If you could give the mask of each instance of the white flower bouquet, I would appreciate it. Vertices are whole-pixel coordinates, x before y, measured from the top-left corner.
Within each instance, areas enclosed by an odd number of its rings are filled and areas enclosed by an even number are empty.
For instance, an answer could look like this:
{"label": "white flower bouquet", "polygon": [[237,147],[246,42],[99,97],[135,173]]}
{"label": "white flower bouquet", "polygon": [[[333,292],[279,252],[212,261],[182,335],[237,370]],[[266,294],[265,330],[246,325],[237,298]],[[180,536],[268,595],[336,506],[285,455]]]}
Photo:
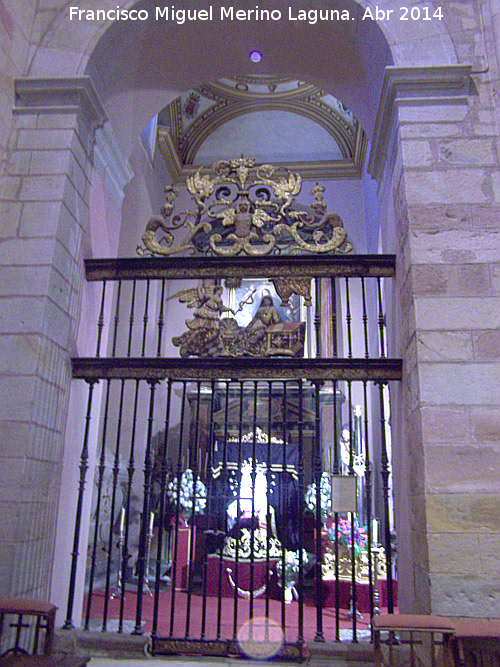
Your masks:
{"label": "white flower bouquet", "polygon": [[185,512],[192,512],[193,508],[193,499],[194,501],[194,511],[202,514],[206,506],[206,501],[207,493],[205,484],[198,477],[195,486],[193,473],[191,469],[186,469],[182,474],[180,481],[180,490],[177,477],[172,480],[168,485],[167,490],[167,495],[172,502],[176,504],[179,496],[179,508]]}
{"label": "white flower bouquet", "polygon": [[[327,472],[323,472],[320,481],[320,501],[321,515],[324,516],[331,514],[331,503],[332,493],[330,477]],[[316,482],[308,485],[305,495],[305,501],[307,508],[312,511],[316,510],[317,495],[316,488]]]}
{"label": "white flower bouquet", "polygon": [[[284,575],[285,587],[294,586],[297,580],[299,572],[299,551],[293,551],[285,550],[284,555]],[[281,558],[277,561],[276,568],[280,585],[282,585],[283,577],[282,578],[283,562]],[[302,549],[302,560],[304,571],[308,569],[309,561],[309,556],[306,550]]]}

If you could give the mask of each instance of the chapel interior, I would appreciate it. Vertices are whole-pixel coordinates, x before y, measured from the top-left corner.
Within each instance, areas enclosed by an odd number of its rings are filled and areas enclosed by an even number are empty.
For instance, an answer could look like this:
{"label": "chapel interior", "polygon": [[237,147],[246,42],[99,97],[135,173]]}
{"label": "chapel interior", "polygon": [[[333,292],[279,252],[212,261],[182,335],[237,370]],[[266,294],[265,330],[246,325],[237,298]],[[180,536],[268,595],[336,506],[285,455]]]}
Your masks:
{"label": "chapel interior", "polygon": [[[58,1],[49,11],[0,3],[7,81],[1,86],[10,111],[2,112],[0,343],[2,347],[1,509],[9,519],[0,532],[0,597],[49,601],[57,606],[57,631],[147,636],[153,654],[258,656],[245,633],[278,628],[268,655],[302,661],[312,645],[328,641],[373,641],[373,617],[395,613],[493,621],[500,618],[498,461],[500,453],[498,279],[500,191],[498,91],[500,8],[496,0],[426,3],[434,12],[404,22],[393,0],[377,3],[385,12],[378,22],[365,17],[368,3],[344,0],[349,22],[241,22],[75,21]],[[154,16],[155,0],[132,4]],[[2,634],[2,653],[13,635]],[[210,3],[191,0],[199,10]]]}

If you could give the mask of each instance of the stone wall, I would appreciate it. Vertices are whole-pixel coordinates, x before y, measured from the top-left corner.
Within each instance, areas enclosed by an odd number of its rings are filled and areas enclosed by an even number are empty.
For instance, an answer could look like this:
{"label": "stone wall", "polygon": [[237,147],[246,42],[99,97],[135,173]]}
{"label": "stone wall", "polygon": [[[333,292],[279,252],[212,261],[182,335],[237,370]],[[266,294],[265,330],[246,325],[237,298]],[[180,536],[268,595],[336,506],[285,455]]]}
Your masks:
{"label": "stone wall", "polygon": [[[387,91],[393,86],[400,125],[385,134],[394,138],[387,153],[394,173],[394,211],[398,237],[398,275],[402,321],[401,342],[404,361],[403,405],[408,483],[408,526],[399,525],[400,532],[410,531],[415,611],[452,615],[495,616],[500,612],[500,584],[497,555],[500,545],[500,496],[497,482],[500,469],[500,446],[497,427],[500,373],[498,363],[498,274],[500,191],[498,187],[498,163],[492,89],[474,77],[469,95],[465,95],[468,75],[456,68],[426,73],[422,80],[416,71],[394,69],[386,75]],[[420,91],[417,98],[406,85],[411,79],[411,87]]]}
{"label": "stone wall", "polygon": [[0,403],[1,435],[1,492],[3,531],[0,551],[2,594],[47,598],[54,555],[54,540],[63,451],[63,438],[68,406],[70,373],[69,355],[74,346],[83,277],[81,257],[82,238],[88,226],[88,207],[95,126],[104,122],[104,114],[88,80],[73,80],[62,83],[20,80],[17,85],[17,104],[12,133],[8,175],[2,178],[2,198],[11,204],[8,229],[0,246],[0,259],[3,292],[0,307],[0,339],[3,383]]}

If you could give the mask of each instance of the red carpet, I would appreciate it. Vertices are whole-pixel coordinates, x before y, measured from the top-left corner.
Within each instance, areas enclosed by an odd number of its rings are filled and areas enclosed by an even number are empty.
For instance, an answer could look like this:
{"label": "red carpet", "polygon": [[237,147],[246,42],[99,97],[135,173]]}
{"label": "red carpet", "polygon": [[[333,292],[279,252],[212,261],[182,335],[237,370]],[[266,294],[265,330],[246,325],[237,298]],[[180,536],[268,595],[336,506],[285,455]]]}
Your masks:
{"label": "red carpet", "polygon": [[[172,598],[170,591],[162,591],[159,595],[157,636],[198,639],[202,637],[202,630],[204,599],[201,595],[191,595],[189,600],[186,592],[175,591],[173,623],[171,628]],[[234,599],[229,598],[206,597],[203,639],[231,639],[234,635]],[[299,606],[297,600],[285,606],[283,618],[281,601],[269,599],[269,619],[284,629],[286,642],[296,642],[298,635]],[[303,607],[303,633],[305,641],[312,640],[316,636],[317,619],[316,608],[311,600],[306,600]],[[328,640],[336,640],[336,610],[332,607],[322,609],[323,636]],[[154,598],[144,593],[142,615],[142,631],[149,634],[153,628]],[[136,593],[127,591],[125,596],[124,615],[127,631],[135,624],[136,604],[137,598]],[[247,623],[250,617],[250,601],[242,598],[237,599],[236,633]],[[102,619],[105,599],[103,592],[95,592],[92,598],[91,619]],[[341,638],[351,638],[351,633],[345,629],[352,629],[353,623],[345,609],[341,609],[339,613],[341,633]],[[266,602],[265,597],[253,599],[253,619],[266,617]],[[111,621],[119,618],[120,598],[108,600],[107,620]],[[358,618],[356,624],[360,637],[367,636],[370,626],[369,613],[363,613],[363,619]],[[187,614],[188,604],[190,608],[189,619]],[[220,624],[216,621],[220,617]]]}

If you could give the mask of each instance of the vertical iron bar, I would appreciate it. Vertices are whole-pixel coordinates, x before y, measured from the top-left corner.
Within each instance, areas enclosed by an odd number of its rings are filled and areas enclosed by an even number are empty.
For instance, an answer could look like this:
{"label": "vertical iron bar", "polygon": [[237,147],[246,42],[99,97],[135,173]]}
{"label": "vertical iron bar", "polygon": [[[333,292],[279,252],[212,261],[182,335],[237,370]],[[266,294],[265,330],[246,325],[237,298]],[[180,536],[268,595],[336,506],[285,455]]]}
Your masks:
{"label": "vertical iron bar", "polygon": [[321,342],[321,278],[315,276],[315,313],[314,320],[316,343],[316,357],[322,357]]}
{"label": "vertical iron bar", "polygon": [[162,277],[161,285],[160,308],[157,326],[158,326],[157,356],[160,357],[161,353],[162,336],[164,325],[164,302],[166,279]]}
{"label": "vertical iron bar", "polygon": [[117,292],[115,313],[114,320],[114,328],[112,345],[111,356],[114,357],[116,356],[116,352],[117,336],[120,317],[120,311],[121,289],[122,283],[121,278],[118,282],[118,287]]}
{"label": "vertical iron bar", "polygon": [[141,528],[139,546],[139,552],[137,564],[138,577],[137,592],[136,623],[132,634],[142,634],[142,611],[144,586],[145,582],[146,566],[146,545],[148,528],[150,505],[152,462],[151,454],[154,417],[155,394],[157,381],[148,381],[150,385],[150,395],[147,436],[144,464],[144,487],[143,509],[141,519]]}
{"label": "vertical iron bar", "polygon": [[187,600],[186,615],[185,638],[188,640],[189,636],[191,617],[191,608],[193,589],[193,581],[195,538],[196,524],[195,518],[196,512],[196,493],[199,473],[198,468],[199,438],[200,414],[201,392],[201,382],[199,379],[196,383],[197,390],[196,393],[196,404],[193,417],[195,419],[194,450],[193,452],[190,439],[188,445],[189,449],[188,460],[190,461],[189,466],[192,471],[193,486],[192,491],[191,522],[191,528],[192,532],[189,544],[189,560],[187,570]]}
{"label": "vertical iron bar", "polygon": [[66,629],[74,629],[72,619],[76,582],[76,575],[79,551],[80,529],[82,517],[83,504],[86,475],[88,468],[88,445],[90,424],[93,392],[95,381],[90,381],[87,405],[83,443],[80,458],[80,471],[77,504],[75,522],[75,528],[72,553],[71,554],[71,564],[69,588],[66,619],[63,628]]}
{"label": "vertical iron bar", "polygon": [[388,613],[394,613],[393,588],[392,565],[392,550],[390,528],[389,493],[389,463],[387,449],[385,426],[384,391],[384,382],[379,382],[379,401],[381,433],[381,468],[384,514],[384,545],[386,553],[387,565],[387,593]]}
{"label": "vertical iron bar", "polygon": [[104,310],[105,302],[106,284],[106,280],[102,280],[102,289],[100,309],[98,318],[97,327],[96,357],[100,357],[100,350],[104,325]]}
{"label": "vertical iron bar", "polygon": [[127,346],[127,355],[129,358],[131,354],[132,336],[133,332],[134,316],[135,305],[136,287],[136,279],[134,279],[132,285],[132,291],[130,308],[129,321],[128,343]]}
{"label": "vertical iron bar", "polygon": [[385,358],[385,337],[384,333],[385,325],[385,316],[383,310],[382,290],[381,285],[381,281],[380,277],[377,277],[378,304],[378,323],[379,327],[380,347],[380,357]]}
{"label": "vertical iron bar", "polygon": [[122,575],[121,573],[122,588],[120,601],[119,626],[122,627],[125,607],[125,585],[127,573],[128,562],[130,555],[128,551],[128,546],[130,522],[129,521],[131,504],[133,479],[135,471],[135,440],[137,421],[138,401],[140,380],[136,380],[132,418],[132,430],[131,434],[129,459],[127,469],[127,483],[125,499],[125,509],[124,536],[121,567]]}
{"label": "vertical iron bar", "polygon": [[338,357],[338,343],[337,320],[337,305],[336,282],[335,277],[331,277],[331,305],[332,313],[331,311],[332,333],[332,357]]}
{"label": "vertical iron bar", "polygon": [[365,349],[365,358],[369,358],[369,348],[368,325],[368,318],[366,298],[366,293],[364,277],[361,277],[362,299],[362,315],[364,335]]}
{"label": "vertical iron bar", "polygon": [[[270,573],[270,541],[272,533],[272,528],[273,524],[271,515],[270,492],[272,481],[271,470],[272,454],[271,455],[272,442],[272,381],[268,381],[268,399],[267,422],[267,432],[268,436],[267,445],[267,463],[266,472],[267,494],[266,539],[266,569],[265,580],[266,586],[265,609],[265,617],[269,619],[270,603],[269,593]],[[268,632],[268,626],[266,623],[266,632]],[[268,638],[266,633],[266,640]]]}
{"label": "vertical iron bar", "polygon": [[321,496],[322,459],[321,444],[321,426],[320,403],[320,382],[314,381],[315,393],[315,423],[314,446],[314,468],[316,487],[316,515],[315,520],[316,538],[316,561],[315,565],[316,583],[316,633],[314,639],[315,642],[325,642],[323,630],[322,605],[323,590],[322,583],[322,519]]}
{"label": "vertical iron bar", "polygon": [[112,487],[111,500],[110,523],[108,537],[108,543],[107,547],[108,551],[105,584],[104,616],[106,618],[109,601],[110,580],[114,542],[114,519],[116,499],[116,490],[118,481],[119,467],[119,463],[123,410],[123,406],[125,386],[125,380],[122,379],[120,385],[119,410],[116,431],[116,438],[115,453],[112,471]]}
{"label": "vertical iron bar", "polygon": [[[221,477],[224,484],[227,484],[226,476],[227,468],[227,452],[228,430],[229,393],[230,382],[226,380],[225,393],[224,420],[223,453]],[[222,591],[223,569],[223,549],[221,548],[219,552],[218,592],[217,609],[217,639],[221,639],[221,627],[222,605]],[[227,517],[224,517],[225,521],[225,527],[227,530]]]}
{"label": "vertical iron bar", "polygon": [[304,504],[303,500],[305,491],[304,486],[303,435],[303,382],[301,378],[297,381],[298,397],[298,497],[297,501],[298,505],[297,509],[299,533],[299,568],[298,591],[298,632],[297,641],[301,655],[304,644],[304,564],[303,560],[304,546]]}
{"label": "vertical iron bar", "polygon": [[239,576],[239,560],[240,538],[241,499],[241,478],[242,456],[243,415],[243,393],[244,381],[239,380],[239,415],[238,438],[238,454],[237,471],[239,475],[237,490],[236,538],[235,569],[235,575],[234,580],[235,584],[234,589],[233,632],[233,641],[237,641],[238,621],[238,598]]}
{"label": "vertical iron bar", "polygon": [[[209,415],[209,424],[206,457],[205,480],[207,488],[207,494],[205,532],[205,537],[210,530],[211,532],[213,522],[212,517],[213,481],[211,473],[213,445],[214,441],[214,423],[215,401],[215,381],[211,380],[211,397]],[[201,638],[204,639],[206,630],[207,598],[208,556],[208,542],[206,538],[202,566],[202,610],[201,633]]]}
{"label": "vertical iron bar", "polygon": [[[252,492],[251,505],[252,509],[251,530],[251,540],[250,547],[251,551],[250,558],[250,585],[249,608],[249,620],[253,619],[254,603],[254,597],[253,595],[255,579],[254,574],[255,561],[254,557],[255,535],[255,529],[253,529],[255,517],[255,488],[257,471],[256,466],[256,438],[257,416],[257,387],[258,389],[257,381],[254,381],[253,402],[252,437]],[[253,633],[253,627],[250,623],[251,632]],[[260,521],[260,515],[257,520]],[[251,639],[254,639],[252,634]]]}
{"label": "vertical iron bar", "polygon": [[[102,489],[105,467],[105,446],[107,435],[107,429],[109,406],[110,382],[109,378],[106,383],[105,405],[104,409],[102,438],[101,451],[98,468],[98,480],[96,492],[96,504],[94,528],[93,543],[91,558],[86,614],[84,629],[88,630],[92,603],[95,572],[97,553],[97,545],[99,537],[99,529]],[[105,617],[103,613],[103,631],[105,631]]]}
{"label": "vertical iron bar", "polygon": [[149,277],[146,281],[146,291],[144,311],[143,318],[143,330],[142,341],[141,356],[144,357],[145,355],[146,337],[149,315],[148,311],[149,307],[150,281]]}
{"label": "vertical iron bar", "polygon": [[[339,555],[339,512],[334,512],[334,533],[335,577],[335,638],[338,643],[340,640],[340,578]],[[333,380],[333,421],[334,443],[334,452],[333,475],[340,475],[339,437],[337,403],[337,381]]]}
{"label": "vertical iron bar", "polygon": [[[351,531],[351,600],[352,626],[352,641],[357,643],[357,620],[358,616],[357,601],[356,574],[355,539],[355,515],[354,511],[351,515],[350,527]],[[348,387],[349,441],[349,476],[355,476],[354,467],[354,457],[355,453],[354,442],[353,414],[352,399],[352,381],[348,380]]]}
{"label": "vertical iron bar", "polygon": [[346,297],[346,324],[347,328],[348,348],[348,358],[353,358],[352,345],[352,337],[351,320],[352,320],[350,304],[349,277],[345,277]]}
{"label": "vertical iron bar", "polygon": [[180,494],[182,471],[183,438],[185,422],[186,383],[185,379],[182,384],[181,410],[179,428],[179,437],[177,457],[177,472],[176,476],[177,484],[177,493],[175,503],[174,532],[172,548],[171,583],[171,598],[170,621],[170,627],[169,636],[173,637],[174,630],[175,608],[177,569],[177,562],[179,546],[179,523],[180,501]]}
{"label": "vertical iron bar", "polygon": [[[286,463],[287,422],[287,406],[288,402],[287,389],[287,383],[286,381],[283,382],[282,433],[282,468],[283,472],[280,476],[280,492],[282,509],[287,507],[287,500],[285,490],[285,477],[287,468]],[[282,585],[281,608],[281,620],[283,636],[285,637],[286,629],[286,612],[285,601],[286,581],[285,572],[286,574],[287,541],[283,539],[282,546]],[[285,526],[287,522],[283,522]]]}
{"label": "vertical iron bar", "polygon": [[155,582],[153,609],[152,636],[154,640],[157,636],[161,575],[164,525],[165,519],[166,499],[169,443],[170,417],[171,405],[172,381],[170,377],[167,384],[167,396],[164,429],[163,445],[160,453],[161,463],[160,497],[159,501],[158,533],[156,557]]}
{"label": "vertical iron bar", "polygon": [[[367,381],[363,380],[363,399],[364,421],[365,451],[365,485],[366,503],[367,525],[367,540],[368,562],[369,593],[370,613],[370,618],[374,617],[374,582],[372,556],[373,558],[372,543],[372,469],[369,448],[369,432],[367,390]],[[377,578],[374,579],[378,586]]]}

